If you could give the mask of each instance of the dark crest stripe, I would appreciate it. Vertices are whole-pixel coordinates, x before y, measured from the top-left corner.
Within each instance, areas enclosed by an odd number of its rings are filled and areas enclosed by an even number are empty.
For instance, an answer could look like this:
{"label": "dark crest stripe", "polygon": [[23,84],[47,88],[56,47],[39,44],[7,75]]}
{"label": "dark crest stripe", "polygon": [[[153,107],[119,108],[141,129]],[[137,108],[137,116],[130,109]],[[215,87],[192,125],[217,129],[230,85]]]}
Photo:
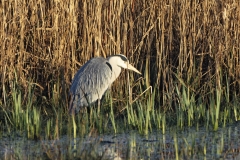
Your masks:
{"label": "dark crest stripe", "polygon": [[119,54],[114,56],[119,56],[122,60],[126,62],[127,61],[128,61],[127,57],[123,55]]}
{"label": "dark crest stripe", "polygon": [[108,59],[115,56],[116,58],[117,56],[120,57],[124,62],[128,61],[127,57],[121,54],[118,54],[114,55],[107,57]]}

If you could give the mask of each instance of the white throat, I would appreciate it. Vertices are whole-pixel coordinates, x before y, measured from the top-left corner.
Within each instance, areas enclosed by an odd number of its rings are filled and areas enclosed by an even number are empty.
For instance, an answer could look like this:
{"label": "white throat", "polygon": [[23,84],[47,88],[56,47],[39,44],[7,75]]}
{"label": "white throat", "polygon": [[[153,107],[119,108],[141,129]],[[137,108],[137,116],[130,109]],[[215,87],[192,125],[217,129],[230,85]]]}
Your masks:
{"label": "white throat", "polygon": [[110,64],[112,67],[112,72],[111,83],[112,83],[117,79],[121,72],[121,68],[118,64],[118,57],[111,57],[113,58],[109,58],[109,60],[108,60]]}

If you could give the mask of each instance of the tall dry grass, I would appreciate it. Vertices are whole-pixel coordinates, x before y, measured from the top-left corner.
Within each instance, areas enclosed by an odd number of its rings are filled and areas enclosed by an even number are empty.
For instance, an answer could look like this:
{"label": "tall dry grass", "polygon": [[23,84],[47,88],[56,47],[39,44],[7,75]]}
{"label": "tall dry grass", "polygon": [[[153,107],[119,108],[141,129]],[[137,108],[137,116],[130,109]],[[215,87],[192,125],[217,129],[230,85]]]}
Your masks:
{"label": "tall dry grass", "polygon": [[[17,1],[9,0],[0,2],[0,45],[1,49],[0,54],[1,85],[0,90],[0,104],[6,109],[10,108],[10,98],[12,87],[12,81],[17,80],[24,96],[23,100],[28,98],[27,92],[29,84],[35,85],[35,102],[39,104],[51,105],[53,100],[58,105],[67,106],[68,89],[75,73],[86,61],[95,56],[106,56],[119,53],[126,55],[135,66],[141,70],[145,79],[141,81],[141,85],[146,88],[150,85],[157,87],[156,102],[165,110],[174,109],[174,105],[179,103],[179,98],[176,93],[176,88],[180,89],[184,86],[190,89],[195,95],[208,103],[209,99],[209,94],[219,90],[224,93],[228,82],[231,90],[230,99],[239,95],[240,57],[239,53],[240,35],[240,2],[235,0],[197,0],[193,1],[185,0],[160,1],[156,0],[133,0],[129,1],[117,0],[90,0],[73,0],[67,1],[55,0],[51,1],[33,0],[27,0]],[[120,78],[112,85],[113,97],[127,98],[128,92],[125,83],[126,75],[122,74]],[[135,94],[140,90],[136,89]]]}

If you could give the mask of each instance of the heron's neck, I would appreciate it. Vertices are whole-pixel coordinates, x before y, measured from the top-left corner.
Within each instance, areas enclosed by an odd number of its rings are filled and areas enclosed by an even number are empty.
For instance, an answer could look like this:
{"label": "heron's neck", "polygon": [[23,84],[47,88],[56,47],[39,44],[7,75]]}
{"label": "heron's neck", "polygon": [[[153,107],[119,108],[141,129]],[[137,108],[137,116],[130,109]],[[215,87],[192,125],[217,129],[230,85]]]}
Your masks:
{"label": "heron's neck", "polygon": [[120,67],[117,65],[116,64],[113,60],[112,62],[110,58],[109,63],[111,64],[112,68],[112,72],[111,83],[112,83],[117,79],[121,72],[121,67]]}

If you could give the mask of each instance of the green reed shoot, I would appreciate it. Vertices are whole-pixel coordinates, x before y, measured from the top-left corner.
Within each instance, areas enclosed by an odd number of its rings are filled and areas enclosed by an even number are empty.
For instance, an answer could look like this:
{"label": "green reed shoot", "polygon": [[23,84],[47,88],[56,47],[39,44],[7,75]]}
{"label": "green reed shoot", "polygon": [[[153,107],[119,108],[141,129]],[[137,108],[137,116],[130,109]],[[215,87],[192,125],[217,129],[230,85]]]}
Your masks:
{"label": "green reed shoot", "polygon": [[175,150],[176,160],[180,159],[179,158],[178,151],[179,151],[178,144],[178,139],[175,131],[174,133],[174,144]]}
{"label": "green reed shoot", "polygon": [[77,136],[77,126],[75,120],[75,116],[73,114],[72,118],[73,132],[73,137],[76,138]]}
{"label": "green reed shoot", "polygon": [[235,121],[236,121],[240,120],[240,115],[239,114],[240,112],[238,111],[240,111],[238,107],[240,103],[239,102],[237,96],[236,98],[236,93],[234,96],[233,110],[234,116]]}
{"label": "green reed shoot", "polygon": [[115,135],[117,132],[115,121],[115,116],[114,115],[112,102],[112,98],[110,98],[110,117],[112,124]]}
{"label": "green reed shoot", "polygon": [[213,130],[216,131],[218,129],[220,118],[219,120],[220,108],[221,92],[220,90],[216,90],[216,99],[212,96],[211,100],[210,101],[210,113],[213,126]]}
{"label": "green reed shoot", "polygon": [[52,123],[52,119],[48,119],[46,123],[45,132],[45,138],[48,139],[52,136],[51,133],[52,133],[51,130]]}
{"label": "green reed shoot", "polygon": [[22,119],[20,119],[24,117],[22,117],[23,111],[21,107],[21,92],[16,89],[15,84],[14,82],[13,84],[13,88],[12,95],[13,101],[14,111],[12,113],[13,123],[16,128],[19,128],[19,126],[21,130],[22,128]]}

